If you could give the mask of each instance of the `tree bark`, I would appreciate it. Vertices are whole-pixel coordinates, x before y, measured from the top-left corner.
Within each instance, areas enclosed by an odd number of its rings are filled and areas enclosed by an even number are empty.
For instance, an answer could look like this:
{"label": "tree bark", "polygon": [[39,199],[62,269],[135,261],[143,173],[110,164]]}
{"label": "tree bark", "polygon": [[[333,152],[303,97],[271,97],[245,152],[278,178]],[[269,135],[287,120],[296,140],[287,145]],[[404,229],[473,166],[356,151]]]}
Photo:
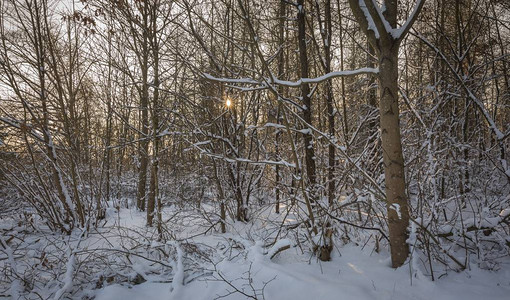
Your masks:
{"label": "tree bark", "polygon": [[148,3],[144,2],[142,10],[143,25],[142,42],[142,54],[141,52],[142,59],[141,63],[142,83],[142,87],[140,103],[141,117],[141,128],[139,136],[140,141],[139,152],[140,166],[138,176],[137,199],[137,206],[139,210],[145,211],[146,195],[147,172],[148,166],[148,149],[149,143],[148,136],[149,130],[148,107],[148,59],[149,55],[148,42]]}
{"label": "tree bark", "polygon": [[[418,16],[424,4],[424,0],[419,0],[416,10],[406,23],[406,27],[401,29],[397,37],[393,36],[394,32],[389,32],[384,23],[388,22],[391,28],[397,28],[398,0],[384,0],[385,9],[382,16],[378,13],[381,7],[376,8],[377,2],[366,0],[349,0],[350,7],[362,29],[377,53],[379,65],[379,92],[380,100],[379,105],[382,149],[385,178],[385,187],[392,266],[396,268],[404,264],[409,254],[409,248],[406,242],[408,238],[409,212],[408,200],[406,194],[406,188],[404,164],[401,139],[398,100],[398,56],[400,44]],[[365,6],[361,6],[362,2]]]}
{"label": "tree bark", "polygon": [[[325,7],[325,37],[323,37],[325,53],[325,72],[326,74],[331,72],[331,33],[332,29],[331,14],[331,0],[326,0]],[[336,165],[335,156],[335,147],[331,142],[328,146],[328,201],[330,206],[333,205],[335,197],[335,188],[336,184],[334,174]],[[328,119],[328,133],[331,138],[335,138],[335,122],[334,101],[332,81],[328,80],[326,84],[326,96]],[[344,79],[342,76],[342,93],[344,106],[344,118],[345,116],[345,108]],[[343,55],[343,49],[341,51]],[[346,120],[344,120],[346,125]]]}
{"label": "tree bark", "polygon": [[[317,191],[316,182],[316,173],[315,156],[312,137],[311,130],[307,130],[303,135],[305,151],[305,158],[307,178],[307,188],[309,192],[311,202],[313,203],[317,200],[316,189]],[[298,0],[298,12],[297,16],[298,28],[298,39],[300,68],[300,78],[309,78],[308,61],[306,39],[306,17],[305,13],[304,0]],[[310,89],[309,84],[306,83],[301,85],[301,94],[303,106],[303,118],[305,122],[311,125],[312,123],[312,104],[310,96]]]}
{"label": "tree bark", "polygon": [[406,242],[408,238],[407,228],[409,224],[409,213],[408,202],[405,190],[406,185],[404,171],[404,162],[402,150],[400,127],[398,100],[398,46],[394,47],[386,47],[382,49],[379,54],[379,62],[380,72],[379,76],[380,96],[380,120],[385,178],[386,195],[392,264],[393,267],[399,267],[404,263],[408,256],[409,252],[409,248]]}

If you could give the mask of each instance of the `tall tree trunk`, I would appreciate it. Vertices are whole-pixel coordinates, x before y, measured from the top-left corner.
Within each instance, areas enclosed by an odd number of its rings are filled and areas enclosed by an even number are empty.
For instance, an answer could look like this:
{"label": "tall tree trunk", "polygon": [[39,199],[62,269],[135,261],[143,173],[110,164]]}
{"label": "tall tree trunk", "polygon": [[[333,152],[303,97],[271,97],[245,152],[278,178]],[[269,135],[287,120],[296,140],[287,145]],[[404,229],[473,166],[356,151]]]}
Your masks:
{"label": "tall tree trunk", "polygon": [[[304,145],[305,149],[305,156],[307,179],[307,188],[309,192],[311,202],[314,203],[317,199],[316,172],[315,157],[311,130],[307,128],[303,134]],[[306,39],[306,15],[304,0],[298,0],[298,12],[297,16],[298,28],[298,39],[300,68],[300,78],[309,78],[308,61]],[[312,125],[312,105],[310,95],[310,89],[309,84],[305,83],[301,85],[301,95],[303,106],[303,118],[306,123]]]}
{"label": "tall tree trunk", "polygon": [[152,54],[154,62],[153,70],[154,74],[154,89],[152,103],[152,135],[153,151],[151,164],[150,181],[149,191],[147,205],[147,226],[153,226],[154,211],[157,204],[157,222],[158,220],[157,228],[161,238],[162,231],[161,216],[161,204],[158,195],[158,182],[159,144],[160,140],[159,133],[159,105],[159,50],[157,37],[156,6],[152,7],[151,22],[152,28],[151,28]]}
{"label": "tall tree trunk", "polygon": [[142,83],[142,87],[140,103],[141,117],[141,132],[139,136],[140,141],[139,146],[139,154],[140,166],[138,176],[137,199],[137,206],[141,211],[145,211],[146,195],[147,169],[148,169],[148,151],[149,143],[148,136],[149,130],[148,107],[148,58],[149,54],[148,43],[148,3],[144,1],[142,15],[143,20],[142,47],[142,54],[141,52],[142,59],[141,63]]}
{"label": "tall tree trunk", "polygon": [[[331,33],[332,29],[331,14],[331,0],[326,0],[325,7],[325,36],[323,37],[325,53],[325,72],[326,74],[331,72]],[[331,142],[328,146],[328,200],[330,207],[333,203],[335,198],[335,188],[336,184],[334,175],[336,166],[335,153],[335,147]],[[328,80],[326,84],[326,96],[328,119],[328,133],[331,138],[335,138],[335,122],[334,101],[332,81]],[[342,92],[344,107],[344,118],[345,116],[345,100],[344,79],[342,76]],[[341,51],[343,56],[343,48]],[[344,130],[347,130],[346,125]],[[347,124],[345,119],[344,122]]]}
{"label": "tall tree trunk", "polygon": [[[285,36],[284,35],[284,30],[286,14],[286,4],[284,0],[280,0],[279,7],[279,26],[278,39],[279,43],[280,51],[278,55],[278,78],[283,80],[285,58],[283,45]],[[278,213],[280,212],[280,183],[281,179],[280,174],[280,165],[277,164],[275,168],[275,198],[276,202],[275,207],[275,212]],[[281,134],[280,133],[280,129],[276,129],[275,146],[275,159],[278,160],[280,155],[279,142]],[[276,115],[276,123],[279,124],[280,123],[281,105],[279,102]],[[279,92],[282,93],[283,92],[283,88],[279,86]]]}
{"label": "tall tree trunk", "polygon": [[400,30],[399,36],[395,37],[394,32],[390,32],[384,24],[388,22],[393,29],[397,27],[398,0],[384,0],[385,9],[382,16],[378,12],[382,9],[374,6],[378,5],[375,1],[363,0],[349,0],[350,7],[364,32],[377,53],[379,65],[379,90],[380,100],[379,107],[380,115],[381,137],[385,178],[385,187],[392,265],[394,267],[399,267],[405,262],[409,254],[409,248],[406,242],[408,238],[409,212],[408,200],[406,194],[405,172],[401,138],[398,101],[398,56],[400,44],[423,8],[425,1],[419,0],[416,9],[407,21],[405,27]]}
{"label": "tall tree trunk", "polygon": [[393,267],[401,266],[407,258],[409,253],[409,249],[406,241],[408,237],[407,228],[409,224],[409,213],[408,202],[405,190],[404,162],[402,150],[400,127],[398,100],[398,47],[384,47],[379,54],[379,62],[380,72],[379,76],[380,96],[380,120],[385,178],[386,196],[387,204],[391,254]]}
{"label": "tall tree trunk", "polygon": [[[398,55],[400,43],[390,38],[385,41],[381,41],[379,45],[378,57],[379,61],[379,70],[380,102],[379,107],[384,169],[389,232],[392,263],[392,267],[399,267],[405,262],[409,254],[409,248],[407,244],[408,234],[407,228],[409,224],[409,210],[406,189],[403,153],[402,149],[400,127],[398,99]],[[397,25],[397,0],[385,0],[386,9],[384,16],[394,29]]]}

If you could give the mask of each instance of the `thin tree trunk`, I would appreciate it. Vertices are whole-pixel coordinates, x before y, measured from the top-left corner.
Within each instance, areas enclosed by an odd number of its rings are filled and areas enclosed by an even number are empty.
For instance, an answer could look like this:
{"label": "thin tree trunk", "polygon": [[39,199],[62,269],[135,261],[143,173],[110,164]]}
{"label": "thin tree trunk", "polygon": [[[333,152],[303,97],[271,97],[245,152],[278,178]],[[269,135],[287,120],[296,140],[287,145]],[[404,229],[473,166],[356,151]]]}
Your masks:
{"label": "thin tree trunk", "polygon": [[[283,45],[284,43],[284,30],[286,14],[286,4],[284,0],[280,0],[279,7],[279,27],[278,38],[279,42],[280,52],[278,56],[278,78],[283,79],[284,68],[285,58]],[[276,202],[275,207],[275,212],[278,213],[280,212],[280,183],[281,179],[280,176],[280,165],[276,165],[275,170],[275,198]],[[276,129],[275,144],[275,159],[278,160],[280,155],[279,142],[281,134],[280,133],[280,129]],[[280,123],[281,105],[279,102],[276,115],[276,123],[279,124]],[[279,92],[282,93],[283,91],[281,86]]]}
{"label": "thin tree trunk", "polygon": [[160,141],[159,132],[159,118],[158,114],[159,106],[159,48],[157,36],[157,25],[156,20],[157,4],[151,7],[150,36],[152,50],[154,81],[154,89],[152,103],[152,110],[151,114],[152,118],[152,144],[153,142],[150,178],[150,182],[147,205],[147,226],[153,226],[154,211],[157,207],[157,220],[158,222],[157,227],[161,239],[162,237],[161,210],[161,204],[158,195],[158,187],[159,139]]}
{"label": "thin tree trunk", "polygon": [[140,166],[138,176],[137,199],[137,206],[139,210],[145,211],[146,195],[147,170],[148,168],[148,151],[149,143],[148,136],[149,130],[148,107],[148,58],[149,54],[148,45],[148,3],[144,1],[142,14],[143,22],[142,45],[142,62],[141,66],[142,80],[142,87],[140,103],[141,115],[141,132],[139,135],[140,142],[139,149]]}
{"label": "thin tree trunk", "polygon": [[[312,203],[316,202],[317,198],[316,173],[315,156],[313,144],[312,133],[310,128],[303,133],[303,137],[305,150],[305,158],[307,178],[307,188],[309,192],[311,204]],[[298,0],[298,12],[297,16],[298,28],[298,41],[299,49],[300,71],[300,78],[309,78],[308,61],[306,39],[306,17],[304,0]],[[312,123],[312,104],[310,96],[310,88],[308,83],[301,84],[301,95],[303,106],[303,118],[305,122],[311,125]]]}
{"label": "thin tree trunk", "polygon": [[[326,0],[325,7],[325,28],[326,36],[323,38],[325,51],[325,72],[326,74],[331,72],[331,33],[332,29],[331,14],[331,0]],[[328,146],[328,201],[330,206],[333,205],[335,197],[335,188],[336,184],[334,175],[336,166],[335,153],[335,147],[331,142]],[[328,80],[326,84],[326,97],[328,117],[328,132],[331,138],[335,139],[335,124],[334,101],[332,81]],[[344,79],[342,76],[342,94],[343,98],[345,130],[347,132],[347,123],[345,119],[346,115],[344,87]],[[343,48],[342,50],[342,56],[343,54]]]}

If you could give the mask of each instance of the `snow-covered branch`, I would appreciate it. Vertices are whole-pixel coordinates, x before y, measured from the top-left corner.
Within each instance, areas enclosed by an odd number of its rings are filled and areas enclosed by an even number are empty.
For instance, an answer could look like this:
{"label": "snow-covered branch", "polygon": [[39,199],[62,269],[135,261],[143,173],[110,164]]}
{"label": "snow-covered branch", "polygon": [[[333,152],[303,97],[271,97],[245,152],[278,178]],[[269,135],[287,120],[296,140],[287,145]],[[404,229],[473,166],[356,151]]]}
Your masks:
{"label": "snow-covered branch", "polygon": [[404,38],[412,27],[417,18],[420,14],[420,12],[424,6],[425,0],[417,0],[417,1],[413,10],[411,14],[407,19],[405,23],[400,27],[392,30],[391,34],[395,39],[399,39],[400,40]]}
{"label": "snow-covered branch", "polygon": [[394,41],[400,41],[404,38],[411,28],[419,15],[421,10],[424,6],[425,0],[417,0],[412,12],[403,25],[394,29],[385,17],[379,4],[374,0],[350,0],[349,2],[352,10],[356,18],[369,38],[376,39],[387,39],[391,37]]}
{"label": "snow-covered branch", "polygon": [[269,85],[266,83],[271,83],[281,86],[296,88],[304,84],[317,84],[334,78],[341,77],[346,77],[359,75],[364,74],[372,74],[377,75],[379,71],[378,68],[361,68],[356,70],[336,71],[328,73],[324,75],[314,78],[302,78],[296,81],[289,81],[281,80],[276,78],[272,79],[266,78],[263,80],[259,81],[249,78],[241,78],[237,79],[233,78],[228,78],[216,77],[212,75],[207,73],[203,73],[204,78],[211,81],[233,84],[256,85],[260,88],[269,88]]}

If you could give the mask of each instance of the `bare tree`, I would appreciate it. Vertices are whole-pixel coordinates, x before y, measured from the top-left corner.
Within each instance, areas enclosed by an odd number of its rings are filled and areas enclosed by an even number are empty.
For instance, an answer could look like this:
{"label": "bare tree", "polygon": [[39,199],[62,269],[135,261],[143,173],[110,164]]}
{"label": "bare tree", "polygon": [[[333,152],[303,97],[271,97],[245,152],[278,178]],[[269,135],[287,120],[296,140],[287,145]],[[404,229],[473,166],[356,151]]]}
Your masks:
{"label": "bare tree", "polygon": [[402,41],[419,15],[425,1],[419,0],[410,17],[402,27],[397,28],[398,5],[396,0],[390,0],[384,1],[385,10],[381,13],[381,7],[375,1],[369,0],[358,1],[350,0],[349,2],[352,10],[363,31],[376,51],[379,63],[379,82],[380,98],[379,109],[385,176],[386,202],[388,213],[388,219],[392,260],[393,267],[399,267],[407,260],[409,249],[406,241],[408,237],[407,227],[409,226],[409,211],[408,198],[406,194],[406,187],[404,165],[400,127],[400,121],[398,101],[398,51]]}

